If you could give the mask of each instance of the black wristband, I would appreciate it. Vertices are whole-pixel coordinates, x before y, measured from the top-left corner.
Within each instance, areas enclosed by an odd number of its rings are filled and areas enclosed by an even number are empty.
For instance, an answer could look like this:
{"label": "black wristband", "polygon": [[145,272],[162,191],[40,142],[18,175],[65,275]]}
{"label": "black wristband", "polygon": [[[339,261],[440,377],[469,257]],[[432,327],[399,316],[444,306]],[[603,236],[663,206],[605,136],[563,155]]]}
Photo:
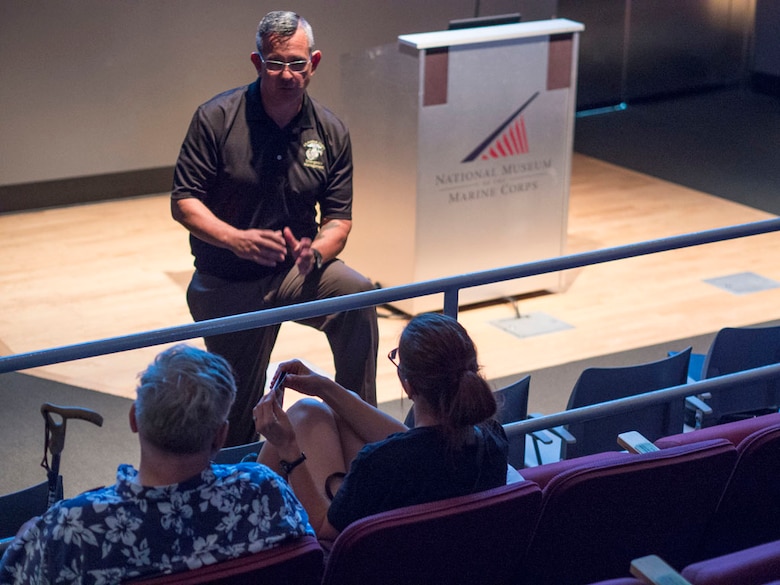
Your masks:
{"label": "black wristband", "polygon": [[287,476],[299,465],[303,463],[306,459],[305,453],[301,452],[300,457],[295,460],[291,462],[284,460],[280,460],[280,465]]}

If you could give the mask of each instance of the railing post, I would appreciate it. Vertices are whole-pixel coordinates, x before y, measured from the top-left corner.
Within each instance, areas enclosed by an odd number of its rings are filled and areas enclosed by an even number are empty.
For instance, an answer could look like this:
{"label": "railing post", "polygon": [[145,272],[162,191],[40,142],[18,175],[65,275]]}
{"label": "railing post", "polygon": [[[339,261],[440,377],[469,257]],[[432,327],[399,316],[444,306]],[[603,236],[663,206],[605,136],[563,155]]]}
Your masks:
{"label": "railing post", "polygon": [[457,319],[458,313],[458,309],[459,287],[452,287],[444,290],[444,303],[443,310],[444,314],[453,318],[453,319]]}

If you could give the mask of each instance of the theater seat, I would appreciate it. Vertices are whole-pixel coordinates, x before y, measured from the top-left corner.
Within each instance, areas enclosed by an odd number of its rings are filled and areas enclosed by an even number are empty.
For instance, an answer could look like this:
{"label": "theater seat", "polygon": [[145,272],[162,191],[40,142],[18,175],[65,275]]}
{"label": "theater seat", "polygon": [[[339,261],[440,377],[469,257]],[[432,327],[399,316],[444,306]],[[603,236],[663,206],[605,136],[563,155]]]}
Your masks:
{"label": "theater seat", "polygon": [[533,482],[519,482],[470,495],[393,510],[364,518],[348,526],[335,540],[326,564],[323,585],[428,585],[433,583],[464,584],[488,583],[495,585],[514,583],[524,574],[523,563],[524,554],[539,511],[541,491]]}
{"label": "theater seat", "polygon": [[553,477],[543,490],[542,510],[526,559],[527,582],[537,585],[581,585],[625,575],[632,560],[650,554],[659,554],[678,570],[695,560],[709,519],[713,514],[737,458],[736,448],[725,438],[635,455],[617,454],[594,463],[575,466]]}
{"label": "theater seat", "polygon": [[[699,371],[689,371],[690,379],[696,381],[752,369],[780,362],[780,326],[768,327],[729,327],[721,329],[714,338]],[[718,391],[705,399],[712,412],[710,416],[702,416],[694,411],[693,417],[700,421],[702,426],[710,426],[749,416],[771,412],[777,412],[780,405],[780,384],[776,378],[748,384],[744,384],[733,391]]]}
{"label": "theater seat", "polygon": [[713,557],[741,550],[771,541],[780,540],[780,425],[774,425],[754,432],[740,442],[737,448],[738,458],[733,472],[707,532],[707,536],[700,559]]}
{"label": "theater seat", "polygon": [[[691,347],[658,361],[628,366],[586,368],[580,375],[571,392],[566,410],[602,403],[635,395],[685,384],[687,380],[688,361]],[[621,433],[632,430],[639,432],[651,440],[682,431],[684,426],[685,398],[675,398],[665,403],[646,406],[618,414],[569,424],[566,428],[576,442],[561,441],[561,460],[606,451],[619,451],[615,438]]]}

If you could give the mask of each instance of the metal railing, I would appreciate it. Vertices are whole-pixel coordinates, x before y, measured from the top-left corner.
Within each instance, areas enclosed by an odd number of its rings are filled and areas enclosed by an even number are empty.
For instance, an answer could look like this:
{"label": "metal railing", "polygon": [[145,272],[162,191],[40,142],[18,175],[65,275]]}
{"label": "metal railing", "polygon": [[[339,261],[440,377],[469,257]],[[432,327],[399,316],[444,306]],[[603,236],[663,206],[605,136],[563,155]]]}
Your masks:
{"label": "metal railing", "polygon": [[[708,230],[548,259],[512,266],[309,302],[288,306],[89,342],[0,357],[0,373],[9,372],[206,336],[232,332],[318,316],[346,310],[382,305],[426,295],[444,294],[444,313],[457,318],[459,291],[466,288],[678,249],[773,232],[780,231],[780,218]],[[508,437],[627,412],[647,405],[664,403],[674,399],[709,392],[727,391],[738,385],[780,376],[780,365],[774,365],[629,397],[504,425]]]}
{"label": "metal railing", "polygon": [[0,373],[4,373],[201,337],[244,330],[359,308],[384,305],[407,299],[435,294],[444,294],[444,313],[456,318],[458,311],[458,294],[462,289],[549,273],[694,246],[780,231],[780,217],[766,220],[707,230],[536,261],[511,266],[327,299],[312,301],[291,306],[276,308],[88,342],[0,357]]}
{"label": "metal railing", "polygon": [[775,378],[780,378],[780,364],[774,364],[740,372],[688,383],[665,389],[653,391],[603,403],[586,406],[548,415],[541,416],[518,422],[504,424],[503,426],[508,437],[549,429],[578,422],[589,421],[609,416],[622,414],[648,406],[667,403],[677,399],[684,400],[686,396],[727,391],[749,384]]}

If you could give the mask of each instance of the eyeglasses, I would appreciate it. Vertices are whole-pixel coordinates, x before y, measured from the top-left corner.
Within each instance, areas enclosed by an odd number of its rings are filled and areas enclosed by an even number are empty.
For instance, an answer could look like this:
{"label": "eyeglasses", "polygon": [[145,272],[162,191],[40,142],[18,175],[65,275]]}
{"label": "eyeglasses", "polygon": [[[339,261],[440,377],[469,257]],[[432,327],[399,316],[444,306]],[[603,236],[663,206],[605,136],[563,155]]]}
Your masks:
{"label": "eyeglasses", "polygon": [[265,60],[261,54],[260,58],[267,70],[273,72],[281,72],[288,68],[291,72],[302,73],[308,66],[310,59],[287,62],[275,60]]}
{"label": "eyeglasses", "polygon": [[398,352],[398,348],[395,348],[388,353],[388,358],[398,369],[400,366],[397,360]]}

